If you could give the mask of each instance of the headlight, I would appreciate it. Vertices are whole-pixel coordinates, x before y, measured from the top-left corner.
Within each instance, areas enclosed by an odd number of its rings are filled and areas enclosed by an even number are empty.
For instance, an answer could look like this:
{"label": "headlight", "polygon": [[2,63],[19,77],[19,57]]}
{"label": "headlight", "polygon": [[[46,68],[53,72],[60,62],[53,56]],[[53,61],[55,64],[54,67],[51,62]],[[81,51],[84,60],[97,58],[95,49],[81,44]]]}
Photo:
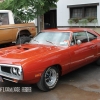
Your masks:
{"label": "headlight", "polygon": [[22,74],[22,70],[20,69],[18,69],[18,75],[21,75]]}
{"label": "headlight", "polygon": [[12,67],[11,66],[11,70],[10,70],[12,74],[16,75],[20,75],[19,76],[22,74],[22,70],[18,68]]}
{"label": "headlight", "polygon": [[17,69],[16,68],[12,68],[12,72],[13,74],[17,74]]}

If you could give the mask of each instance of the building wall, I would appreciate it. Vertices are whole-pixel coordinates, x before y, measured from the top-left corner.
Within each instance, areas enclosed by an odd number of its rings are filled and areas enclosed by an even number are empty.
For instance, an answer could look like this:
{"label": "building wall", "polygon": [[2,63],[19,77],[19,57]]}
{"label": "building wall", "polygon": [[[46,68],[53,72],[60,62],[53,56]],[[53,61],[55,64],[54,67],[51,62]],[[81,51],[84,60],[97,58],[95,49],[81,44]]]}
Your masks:
{"label": "building wall", "polygon": [[[82,4],[95,3],[99,3],[99,5],[97,7],[97,15],[98,23],[95,25],[92,23],[87,24],[87,26],[100,26],[100,0],[59,0],[57,4],[57,26],[60,27],[70,26],[68,22],[68,20],[70,16],[69,8],[67,8],[67,5],[75,5]],[[79,24],[73,24],[73,26],[79,26]]]}
{"label": "building wall", "polygon": [[92,29],[100,34],[100,28],[92,28]]}

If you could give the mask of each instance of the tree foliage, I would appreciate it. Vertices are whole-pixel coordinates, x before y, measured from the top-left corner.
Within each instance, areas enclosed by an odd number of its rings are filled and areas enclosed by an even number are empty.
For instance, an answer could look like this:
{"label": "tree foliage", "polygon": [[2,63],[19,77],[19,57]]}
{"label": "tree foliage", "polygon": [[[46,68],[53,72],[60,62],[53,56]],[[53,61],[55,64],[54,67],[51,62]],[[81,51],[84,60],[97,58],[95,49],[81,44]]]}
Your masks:
{"label": "tree foliage", "polygon": [[15,15],[16,16],[17,16],[23,20],[26,21],[32,20],[37,17],[37,16],[42,15],[46,12],[52,7],[56,7],[56,2],[59,0],[5,0],[4,2],[0,3],[0,9],[8,10],[12,10]]}

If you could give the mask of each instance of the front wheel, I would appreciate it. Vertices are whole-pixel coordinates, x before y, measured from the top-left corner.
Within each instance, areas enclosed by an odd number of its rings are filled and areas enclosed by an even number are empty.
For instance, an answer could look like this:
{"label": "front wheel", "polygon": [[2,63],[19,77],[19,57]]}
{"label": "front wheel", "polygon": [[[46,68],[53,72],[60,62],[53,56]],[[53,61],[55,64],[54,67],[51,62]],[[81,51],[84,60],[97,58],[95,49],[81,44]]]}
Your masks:
{"label": "front wheel", "polygon": [[43,74],[40,80],[37,84],[38,88],[43,91],[48,91],[55,88],[58,82],[59,78],[59,69],[58,71],[57,67],[49,67]]}
{"label": "front wheel", "polygon": [[17,39],[16,44],[16,45],[23,44],[30,41],[32,39],[28,36],[21,36]]}

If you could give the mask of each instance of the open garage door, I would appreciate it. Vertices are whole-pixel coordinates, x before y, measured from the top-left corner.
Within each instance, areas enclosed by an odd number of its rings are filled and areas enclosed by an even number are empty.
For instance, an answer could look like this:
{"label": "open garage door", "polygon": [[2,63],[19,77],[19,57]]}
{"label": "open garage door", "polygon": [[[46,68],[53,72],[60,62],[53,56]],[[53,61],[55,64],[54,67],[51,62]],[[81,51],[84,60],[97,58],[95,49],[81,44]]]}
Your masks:
{"label": "open garage door", "polygon": [[49,11],[44,14],[44,29],[55,28],[57,28],[57,11],[55,10],[51,10]]}

